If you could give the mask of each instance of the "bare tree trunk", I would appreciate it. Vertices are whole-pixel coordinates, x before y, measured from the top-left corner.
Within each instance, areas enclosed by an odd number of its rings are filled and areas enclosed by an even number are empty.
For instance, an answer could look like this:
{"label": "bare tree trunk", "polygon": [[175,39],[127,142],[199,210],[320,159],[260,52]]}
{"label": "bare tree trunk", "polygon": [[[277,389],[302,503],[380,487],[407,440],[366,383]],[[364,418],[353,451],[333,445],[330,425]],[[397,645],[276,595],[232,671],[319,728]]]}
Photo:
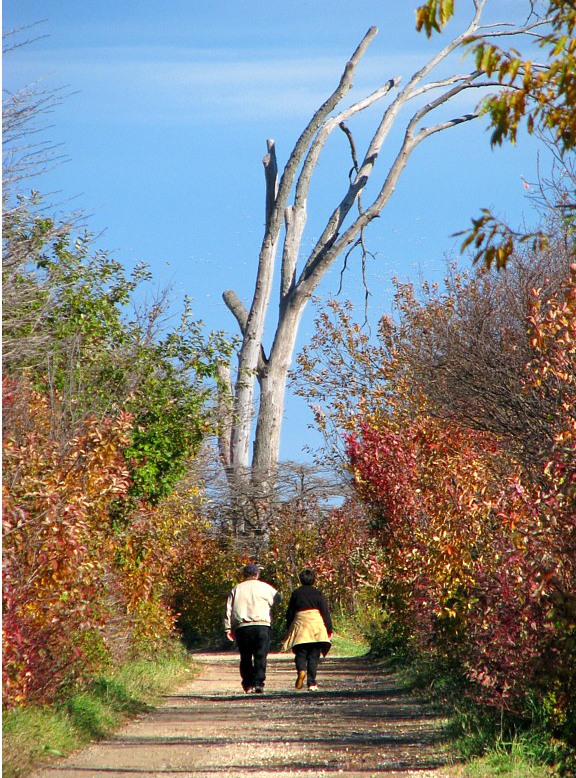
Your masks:
{"label": "bare tree trunk", "polygon": [[280,437],[284,407],[286,384],[299,324],[305,306],[301,302],[299,306],[291,305],[284,311],[279,324],[265,375],[260,382],[260,399],[255,438],[252,466],[252,477],[260,482],[271,476],[279,457]]}
{"label": "bare tree trunk", "polygon": [[[436,109],[448,103],[464,91],[494,85],[482,70],[433,79],[432,72],[474,34],[495,40],[498,36],[529,32],[529,27],[514,28],[506,24],[481,27],[480,18],[487,0],[475,0],[473,19],[467,27],[409,79],[385,109],[361,161],[357,160],[352,133],[344,122],[380,101],[398,87],[401,78],[392,78],[370,95],[333,115],[335,110],[351,87],[357,65],[377,32],[375,27],[370,28],[347,64],[336,90],[316,112],[296,143],[279,181],[274,140],[267,140],[268,152],[263,159],[266,185],[266,227],[259,258],[253,300],[248,311],[233,291],[224,292],[224,300],[236,319],[242,336],[232,407],[227,410],[228,431],[219,442],[223,460],[234,483],[260,488],[273,481],[278,460],[287,376],[302,314],[308,301],[336,258],[349,247],[361,244],[365,227],[380,214],[393,192],[399,177],[416,147],[430,135],[469,121],[479,116],[476,110],[437,123],[423,124]],[[352,150],[354,166],[343,188],[343,192],[314,247],[298,274],[297,263],[307,216],[307,206],[310,184],[321,153],[333,131],[339,128],[345,131]],[[384,142],[402,110],[415,99],[419,106],[406,121],[404,138],[394,160],[385,174],[381,188],[371,203],[364,207],[361,198],[373,173]],[[277,249],[283,224],[285,228],[280,279],[278,320],[273,345],[268,358],[264,352],[262,343],[272,288]],[[250,443],[253,420],[256,379],[260,390],[253,456],[250,462]],[[422,97],[430,92],[434,95],[430,102],[422,104]]]}

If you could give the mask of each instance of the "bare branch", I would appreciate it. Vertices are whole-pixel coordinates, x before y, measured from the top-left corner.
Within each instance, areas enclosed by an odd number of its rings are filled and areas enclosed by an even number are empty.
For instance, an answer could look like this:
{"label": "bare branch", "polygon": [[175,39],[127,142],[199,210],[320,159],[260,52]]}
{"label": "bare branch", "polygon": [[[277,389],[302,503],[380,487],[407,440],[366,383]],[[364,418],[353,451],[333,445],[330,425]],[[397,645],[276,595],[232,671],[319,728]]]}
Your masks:
{"label": "bare branch", "polygon": [[352,159],[353,163],[353,167],[349,174],[349,179],[352,180],[352,176],[353,172],[358,173],[359,168],[355,143],[351,132],[343,120],[339,125],[340,129],[344,132],[349,142]]}
{"label": "bare branch", "polygon": [[312,174],[318,162],[319,156],[333,130],[352,116],[366,109],[381,99],[400,83],[400,77],[389,79],[383,86],[367,97],[351,106],[334,117],[326,121],[312,144],[304,164],[296,187],[295,198],[295,206],[300,208],[307,198]]}
{"label": "bare branch", "polygon": [[266,190],[265,204],[266,206],[266,231],[270,230],[270,224],[277,194],[278,169],[276,157],[274,139],[267,140],[268,151],[267,155],[263,158],[263,162],[265,170]]}
{"label": "bare branch", "polygon": [[337,88],[321,107],[317,110],[298,140],[288,161],[280,182],[277,200],[277,207],[275,216],[276,224],[270,229],[279,229],[296,173],[305,153],[314,135],[325,119],[332,111],[352,86],[352,81],[356,68],[366,49],[378,32],[377,27],[371,27],[364,37],[348,62],[346,66]]}
{"label": "bare branch", "polygon": [[248,318],[248,312],[241,300],[233,290],[226,290],[222,295],[225,303],[236,319],[243,336],[246,331],[246,326]]}
{"label": "bare branch", "polygon": [[[472,41],[476,39],[485,38],[508,37],[521,35],[531,37],[541,37],[532,31],[549,23],[549,19],[543,19],[519,28],[511,24],[501,23],[496,23],[488,25],[482,25],[478,27],[476,35],[472,37]],[[509,26],[513,28],[509,30],[500,28]]]}
{"label": "bare branch", "polygon": [[[242,335],[246,335],[246,330],[248,318],[248,311],[236,293],[232,290],[226,290],[223,294],[223,299],[228,308],[235,317],[239,326]],[[262,371],[266,368],[267,360],[263,347],[261,347],[257,367],[257,373],[260,377]]]}
{"label": "bare branch", "polygon": [[[460,82],[465,82],[470,83],[472,79],[481,75],[483,71],[477,70],[470,74],[458,74],[436,82],[430,82],[416,89],[411,92],[410,99],[413,99],[427,92],[435,89],[444,88]],[[483,86],[494,85],[494,82],[490,82],[485,84],[480,84],[477,86]]]}
{"label": "bare branch", "polygon": [[399,83],[400,78],[390,80],[384,85],[370,95],[354,104],[337,115],[327,120],[320,129],[309,150],[297,183],[295,192],[293,221],[294,225],[294,233],[290,234],[289,241],[285,245],[283,257],[282,288],[285,296],[294,284],[294,272],[297,256],[294,252],[293,248],[297,240],[298,246],[306,221],[306,205],[312,174],[318,162],[319,156],[331,133],[353,115],[366,109],[381,99],[394,87]]}
{"label": "bare branch", "polygon": [[[390,170],[383,187],[371,206],[366,211],[362,211],[356,221],[349,227],[341,238],[337,240],[338,231],[347,216],[354,201],[365,187],[390,125],[403,102],[420,95],[426,90],[426,86],[410,92],[402,91],[404,98],[402,102],[399,96],[386,112],[380,125],[374,136],[365,160],[349,190],[330,218],[325,229],[313,250],[302,272],[298,286],[302,281],[303,294],[311,294],[328,266],[341,251],[356,240],[359,234],[369,222],[378,215],[393,192],[398,178],[414,148],[425,138],[434,133],[478,117],[478,113],[471,113],[453,120],[436,125],[432,128],[422,130],[418,135],[414,134],[416,126],[423,117],[464,90],[481,86],[473,82],[482,72],[475,71],[466,77],[458,76],[459,83],[417,111],[408,124],[403,144]],[[449,84],[452,79],[445,79]]]}

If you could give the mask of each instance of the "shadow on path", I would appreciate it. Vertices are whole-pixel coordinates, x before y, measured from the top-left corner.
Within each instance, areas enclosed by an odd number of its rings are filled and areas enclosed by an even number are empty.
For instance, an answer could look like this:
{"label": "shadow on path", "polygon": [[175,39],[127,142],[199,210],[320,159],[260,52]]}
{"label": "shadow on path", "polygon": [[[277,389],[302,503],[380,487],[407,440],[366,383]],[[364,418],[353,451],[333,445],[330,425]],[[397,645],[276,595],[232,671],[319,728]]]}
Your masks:
{"label": "shadow on path", "polygon": [[140,776],[144,778],[175,776],[200,778],[249,775],[253,778],[295,778],[345,775],[349,778],[382,775],[391,777],[445,778],[445,759],[441,748],[442,720],[434,711],[399,687],[394,678],[364,658],[327,658],[321,665],[318,678],[322,690],[315,694],[294,689],[295,672],[290,656],[270,655],[266,688],[263,695],[240,694],[237,654],[198,654],[193,658],[204,666],[199,677],[165,697],[163,705],[131,722],[114,736],[35,774],[39,778],[86,776]]}

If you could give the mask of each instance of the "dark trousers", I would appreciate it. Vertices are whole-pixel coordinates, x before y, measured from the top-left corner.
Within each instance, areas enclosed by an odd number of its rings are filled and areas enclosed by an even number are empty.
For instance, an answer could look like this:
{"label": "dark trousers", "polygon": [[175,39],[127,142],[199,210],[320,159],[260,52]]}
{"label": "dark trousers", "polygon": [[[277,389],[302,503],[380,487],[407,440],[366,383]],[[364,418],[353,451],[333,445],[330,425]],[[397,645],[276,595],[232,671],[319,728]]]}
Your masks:
{"label": "dark trousers", "polygon": [[298,672],[303,671],[307,672],[307,686],[309,687],[316,684],[316,675],[321,653],[321,643],[305,643],[296,645],[292,649],[295,655],[295,664]]}
{"label": "dark trousers", "polygon": [[258,686],[263,687],[266,675],[266,665],[270,642],[270,627],[258,625],[244,626],[236,629],[235,637],[240,653],[240,672],[243,688],[246,689]]}

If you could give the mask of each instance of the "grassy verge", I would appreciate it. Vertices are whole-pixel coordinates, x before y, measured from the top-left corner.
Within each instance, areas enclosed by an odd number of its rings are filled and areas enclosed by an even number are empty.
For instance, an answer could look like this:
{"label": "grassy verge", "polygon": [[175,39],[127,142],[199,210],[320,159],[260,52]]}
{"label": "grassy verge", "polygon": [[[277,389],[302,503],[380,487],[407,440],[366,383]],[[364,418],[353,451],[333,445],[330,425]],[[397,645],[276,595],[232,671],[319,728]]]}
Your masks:
{"label": "grassy verge", "polygon": [[357,626],[343,618],[336,616],[334,620],[334,630],[332,638],[332,647],[330,652],[330,656],[350,656],[350,657],[366,655],[370,649],[370,644],[364,637],[361,630]]}
{"label": "grassy verge", "polygon": [[510,716],[501,717],[466,700],[457,670],[447,665],[431,664],[405,657],[397,657],[391,660],[384,660],[384,665],[395,671],[402,685],[429,698],[445,714],[448,721],[446,732],[446,746],[455,764],[450,773],[455,778],[548,778],[572,774],[559,769],[561,751],[546,732],[536,715],[531,722]]}
{"label": "grassy verge", "polygon": [[495,746],[483,757],[475,759],[459,768],[454,774],[455,778],[551,778],[559,774],[553,768],[534,764],[526,753],[524,744],[520,741],[506,746]]}
{"label": "grassy verge", "polygon": [[157,703],[161,694],[198,670],[185,653],[179,651],[160,659],[134,661],[95,678],[86,688],[64,700],[58,706],[44,707],[28,707],[5,712],[3,716],[2,756],[3,760],[2,775],[6,778],[23,778],[35,767],[70,753],[92,740],[107,736],[129,717],[149,709]]}

